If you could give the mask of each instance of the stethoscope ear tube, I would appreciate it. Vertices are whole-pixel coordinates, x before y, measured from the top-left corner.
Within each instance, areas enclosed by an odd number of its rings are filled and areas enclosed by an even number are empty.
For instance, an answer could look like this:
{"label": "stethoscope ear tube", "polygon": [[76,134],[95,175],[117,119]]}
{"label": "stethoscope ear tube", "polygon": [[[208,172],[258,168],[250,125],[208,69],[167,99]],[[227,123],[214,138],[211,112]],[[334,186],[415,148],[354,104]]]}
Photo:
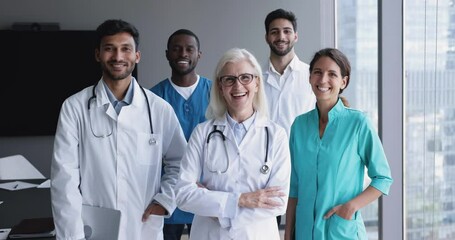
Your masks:
{"label": "stethoscope ear tube", "polygon": [[[148,118],[150,127],[150,131],[152,136],[150,140],[149,139],[149,144],[153,145],[156,144],[156,140],[153,136],[153,126],[152,122],[150,104],[147,95],[143,87],[139,85],[139,83],[138,82],[139,87],[144,95],[147,106],[148,114]],[[97,97],[95,90],[98,83],[97,81],[93,86],[92,91],[92,95],[88,100],[87,105],[89,111],[90,109],[90,107],[91,101],[96,99]],[[90,123],[90,127],[94,136],[98,138],[103,138],[108,137],[112,134],[112,130],[110,134],[104,135],[99,136],[94,133],[93,130],[91,122]],[[224,134],[223,137],[224,139]]]}
{"label": "stethoscope ear tube", "polygon": [[[213,130],[207,135],[206,145],[206,155],[205,160],[208,161],[208,155],[209,143],[212,136],[212,135],[219,134],[221,137],[223,141],[227,159],[226,167],[223,171],[219,170],[215,170],[211,169],[207,166],[209,172],[214,173],[220,174],[222,173],[226,173],[229,168],[229,161],[226,143],[226,138],[222,131],[217,129],[217,125],[213,125]],[[264,164],[261,166],[260,171],[263,174],[268,174],[270,170],[270,168],[267,163],[268,159],[269,141],[269,134],[267,126],[265,127],[266,133],[266,150]]]}

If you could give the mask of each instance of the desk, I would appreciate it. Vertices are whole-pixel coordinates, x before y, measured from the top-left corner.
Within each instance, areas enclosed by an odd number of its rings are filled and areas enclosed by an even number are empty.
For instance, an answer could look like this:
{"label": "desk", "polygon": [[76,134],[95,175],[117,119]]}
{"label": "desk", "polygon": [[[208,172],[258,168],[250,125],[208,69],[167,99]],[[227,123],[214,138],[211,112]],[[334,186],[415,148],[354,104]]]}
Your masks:
{"label": "desk", "polygon": [[[15,191],[11,191],[0,189],[0,201],[4,201],[0,206],[0,228],[12,228],[14,225],[19,223],[22,219],[29,218],[52,217],[50,194],[50,188],[30,188]],[[39,180],[24,180],[22,181],[39,184],[45,181],[43,178]],[[40,240],[51,239],[56,239],[54,238],[39,238]],[[10,181],[0,181],[0,183],[8,182]]]}

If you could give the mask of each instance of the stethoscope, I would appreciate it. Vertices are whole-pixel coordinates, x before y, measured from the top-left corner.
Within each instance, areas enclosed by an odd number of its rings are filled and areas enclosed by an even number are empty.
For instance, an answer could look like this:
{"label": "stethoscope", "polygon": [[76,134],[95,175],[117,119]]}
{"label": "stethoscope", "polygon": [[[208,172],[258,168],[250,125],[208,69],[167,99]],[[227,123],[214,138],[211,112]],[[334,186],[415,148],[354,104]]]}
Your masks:
{"label": "stethoscope", "polygon": [[[214,137],[211,135],[219,134],[221,137],[223,141],[226,157],[226,166],[224,170],[223,171],[210,169],[208,165],[207,164],[208,172],[221,174],[222,173],[226,173],[229,168],[229,156],[227,150],[226,142],[226,138],[222,131],[217,129],[217,125],[214,125],[212,131],[208,134],[206,144],[207,144],[206,157],[206,162],[208,159],[208,154],[209,144],[211,137]],[[267,163],[268,158],[269,142],[269,134],[268,129],[269,128],[265,127],[266,135],[266,153],[264,163],[260,168],[260,172],[263,174],[267,174],[270,170],[270,168]]]}
{"label": "stethoscope", "polygon": [[[153,138],[153,127],[151,117],[151,113],[150,106],[147,95],[144,89],[139,84],[140,89],[141,89],[146,101],[148,113],[148,117],[150,128],[151,134],[152,136],[149,141],[149,144],[153,145],[156,144],[156,140],[154,136]],[[97,138],[105,138],[111,136],[113,131],[113,126],[111,126],[111,130],[108,134],[98,135],[93,131],[92,122],[90,119],[90,128],[93,135],[94,136]],[[87,107],[88,105],[88,110],[90,110],[90,106],[91,102],[97,98],[95,91],[95,90],[98,83],[99,82],[95,83],[92,89],[92,95],[88,100]]]}

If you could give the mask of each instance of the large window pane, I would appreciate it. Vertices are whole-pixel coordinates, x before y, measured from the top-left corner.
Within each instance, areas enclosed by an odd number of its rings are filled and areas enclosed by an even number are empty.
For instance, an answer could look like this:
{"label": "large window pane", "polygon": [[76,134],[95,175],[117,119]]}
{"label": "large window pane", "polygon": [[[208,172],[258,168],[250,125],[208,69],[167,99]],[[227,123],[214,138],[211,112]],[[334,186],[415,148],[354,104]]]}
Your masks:
{"label": "large window pane", "polygon": [[[378,0],[344,0],[342,1],[337,1],[337,47],[346,54],[350,61],[352,68],[350,85],[344,94],[348,99],[352,107],[366,112],[377,128],[378,116],[378,15]],[[378,239],[378,201],[376,201],[361,210],[367,229],[370,240]],[[368,180],[366,176],[366,184]]]}
{"label": "large window pane", "polygon": [[427,1],[405,1],[405,92],[405,201],[406,235],[408,240],[435,239],[442,240],[455,239],[455,178],[455,123],[455,8],[453,0],[429,0]]}

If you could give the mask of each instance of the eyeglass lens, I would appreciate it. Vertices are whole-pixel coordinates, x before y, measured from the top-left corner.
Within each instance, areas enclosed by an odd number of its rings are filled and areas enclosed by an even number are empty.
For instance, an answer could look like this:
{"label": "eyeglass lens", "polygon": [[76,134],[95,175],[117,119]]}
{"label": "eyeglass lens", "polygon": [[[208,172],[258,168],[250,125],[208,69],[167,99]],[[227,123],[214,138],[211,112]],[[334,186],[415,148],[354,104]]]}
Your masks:
{"label": "eyeglass lens", "polygon": [[253,74],[245,73],[243,74],[238,75],[240,76],[236,76],[228,75],[220,77],[221,84],[225,86],[232,86],[236,82],[237,78],[242,85],[246,85],[250,83],[253,79],[255,77]]}

